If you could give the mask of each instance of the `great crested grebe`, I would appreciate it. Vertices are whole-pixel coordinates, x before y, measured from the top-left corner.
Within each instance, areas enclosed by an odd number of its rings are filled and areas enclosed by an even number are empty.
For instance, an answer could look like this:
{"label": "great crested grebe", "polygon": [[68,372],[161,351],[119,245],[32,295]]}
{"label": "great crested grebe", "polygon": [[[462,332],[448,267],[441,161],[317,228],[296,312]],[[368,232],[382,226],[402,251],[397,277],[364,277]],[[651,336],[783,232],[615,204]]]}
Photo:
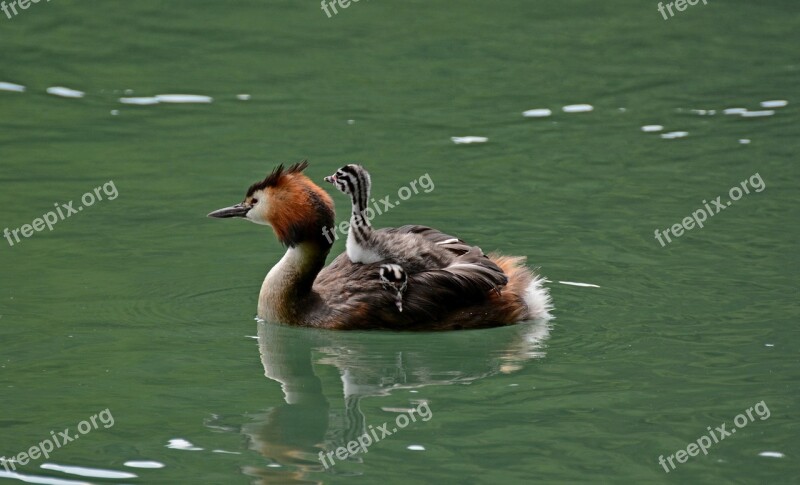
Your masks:
{"label": "great crested grebe", "polygon": [[[241,203],[212,212],[208,217],[225,218],[237,217],[272,227],[278,240],[288,248],[284,256],[268,273],[261,287],[258,304],[258,314],[262,319],[300,326],[335,329],[446,330],[499,326],[537,318],[549,318],[550,298],[543,279],[524,266],[524,258],[495,255],[484,256],[480,249],[434,229],[417,225],[410,225],[376,231],[409,241],[407,251],[424,251],[434,248],[437,256],[440,250],[449,253],[448,261],[417,269],[418,259],[394,254],[393,261],[353,263],[345,252],[324,268],[332,243],[322,230],[334,226],[334,211],[331,197],[302,173],[309,165],[304,161],[285,168],[281,164],[263,180],[252,185]],[[407,274],[408,283],[403,300],[403,312],[397,312],[394,295],[386,291],[378,277],[382,264],[400,263]],[[436,254],[426,254],[424,258],[436,259]]]}

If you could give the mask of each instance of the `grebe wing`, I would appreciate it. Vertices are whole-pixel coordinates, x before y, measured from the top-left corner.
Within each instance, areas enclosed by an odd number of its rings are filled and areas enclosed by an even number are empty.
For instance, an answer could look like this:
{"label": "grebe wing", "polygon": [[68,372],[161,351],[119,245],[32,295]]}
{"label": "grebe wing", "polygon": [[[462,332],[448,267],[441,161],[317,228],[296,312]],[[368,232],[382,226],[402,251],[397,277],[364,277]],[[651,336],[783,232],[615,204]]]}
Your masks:
{"label": "grebe wing", "polygon": [[397,228],[386,228],[375,231],[376,233],[397,234],[413,234],[432,243],[458,255],[464,254],[473,247],[458,238],[429,227],[420,225],[405,225]]}
{"label": "grebe wing", "polygon": [[[440,269],[433,269],[412,274],[408,276],[408,299],[412,300],[412,294],[428,294],[440,302],[452,298],[462,301],[466,299],[475,301],[479,301],[487,297],[490,291],[498,291],[508,283],[508,279],[503,270],[487,257],[483,253],[478,247],[471,247],[468,251],[458,257],[449,265]],[[411,291],[418,288],[421,292]]]}

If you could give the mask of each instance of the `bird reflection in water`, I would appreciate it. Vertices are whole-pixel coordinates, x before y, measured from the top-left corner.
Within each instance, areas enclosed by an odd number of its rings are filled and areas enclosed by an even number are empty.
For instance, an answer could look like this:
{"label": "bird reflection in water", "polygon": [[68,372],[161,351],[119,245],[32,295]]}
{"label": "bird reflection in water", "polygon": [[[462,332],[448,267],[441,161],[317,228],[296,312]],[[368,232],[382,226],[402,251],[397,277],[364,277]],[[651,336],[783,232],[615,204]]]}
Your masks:
{"label": "bird reflection in water", "polygon": [[[251,448],[267,459],[266,466],[245,466],[242,471],[256,483],[321,483],[328,472],[339,475],[360,475],[358,464],[369,459],[369,454],[357,454],[326,469],[319,460],[319,451],[332,451],[365,434],[369,422],[361,408],[361,400],[368,397],[383,398],[398,390],[414,391],[413,399],[398,407],[396,396],[382,409],[391,413],[370,417],[369,423],[376,426],[384,422],[393,422],[396,415],[427,401],[422,390],[427,387],[470,383],[521,370],[526,361],[544,357],[544,344],[551,328],[547,322],[530,322],[512,326],[485,330],[416,334],[377,332],[335,332],[265,323],[258,323],[258,343],[266,377],[280,384],[284,397],[283,402],[267,409],[263,413],[248,416],[252,421],[241,428]],[[436,413],[434,403],[429,406]]]}

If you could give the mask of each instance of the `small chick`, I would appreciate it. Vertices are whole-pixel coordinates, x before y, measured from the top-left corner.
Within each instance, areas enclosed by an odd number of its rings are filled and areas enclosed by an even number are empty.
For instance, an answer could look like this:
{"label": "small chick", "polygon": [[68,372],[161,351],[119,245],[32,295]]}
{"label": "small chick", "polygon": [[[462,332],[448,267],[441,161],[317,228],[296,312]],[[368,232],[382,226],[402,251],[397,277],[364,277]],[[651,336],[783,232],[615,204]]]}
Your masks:
{"label": "small chick", "polygon": [[405,271],[400,265],[394,264],[381,264],[379,271],[380,282],[386,290],[396,292],[396,305],[399,311],[403,312],[402,301],[403,295],[407,288],[408,279]]}

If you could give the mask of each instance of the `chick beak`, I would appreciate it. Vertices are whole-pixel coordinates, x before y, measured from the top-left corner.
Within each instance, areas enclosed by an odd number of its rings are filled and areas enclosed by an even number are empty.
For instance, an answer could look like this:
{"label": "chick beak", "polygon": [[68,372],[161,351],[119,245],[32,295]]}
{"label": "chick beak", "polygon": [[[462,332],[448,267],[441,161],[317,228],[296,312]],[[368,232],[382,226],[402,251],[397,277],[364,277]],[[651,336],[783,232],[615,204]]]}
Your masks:
{"label": "chick beak", "polygon": [[226,218],[239,217],[244,218],[251,207],[244,204],[244,203],[240,203],[230,207],[219,209],[208,214],[208,217],[217,218]]}
{"label": "chick beak", "polygon": [[325,181],[333,184],[334,183],[336,182],[336,178],[335,175],[325,176],[324,179]]}

